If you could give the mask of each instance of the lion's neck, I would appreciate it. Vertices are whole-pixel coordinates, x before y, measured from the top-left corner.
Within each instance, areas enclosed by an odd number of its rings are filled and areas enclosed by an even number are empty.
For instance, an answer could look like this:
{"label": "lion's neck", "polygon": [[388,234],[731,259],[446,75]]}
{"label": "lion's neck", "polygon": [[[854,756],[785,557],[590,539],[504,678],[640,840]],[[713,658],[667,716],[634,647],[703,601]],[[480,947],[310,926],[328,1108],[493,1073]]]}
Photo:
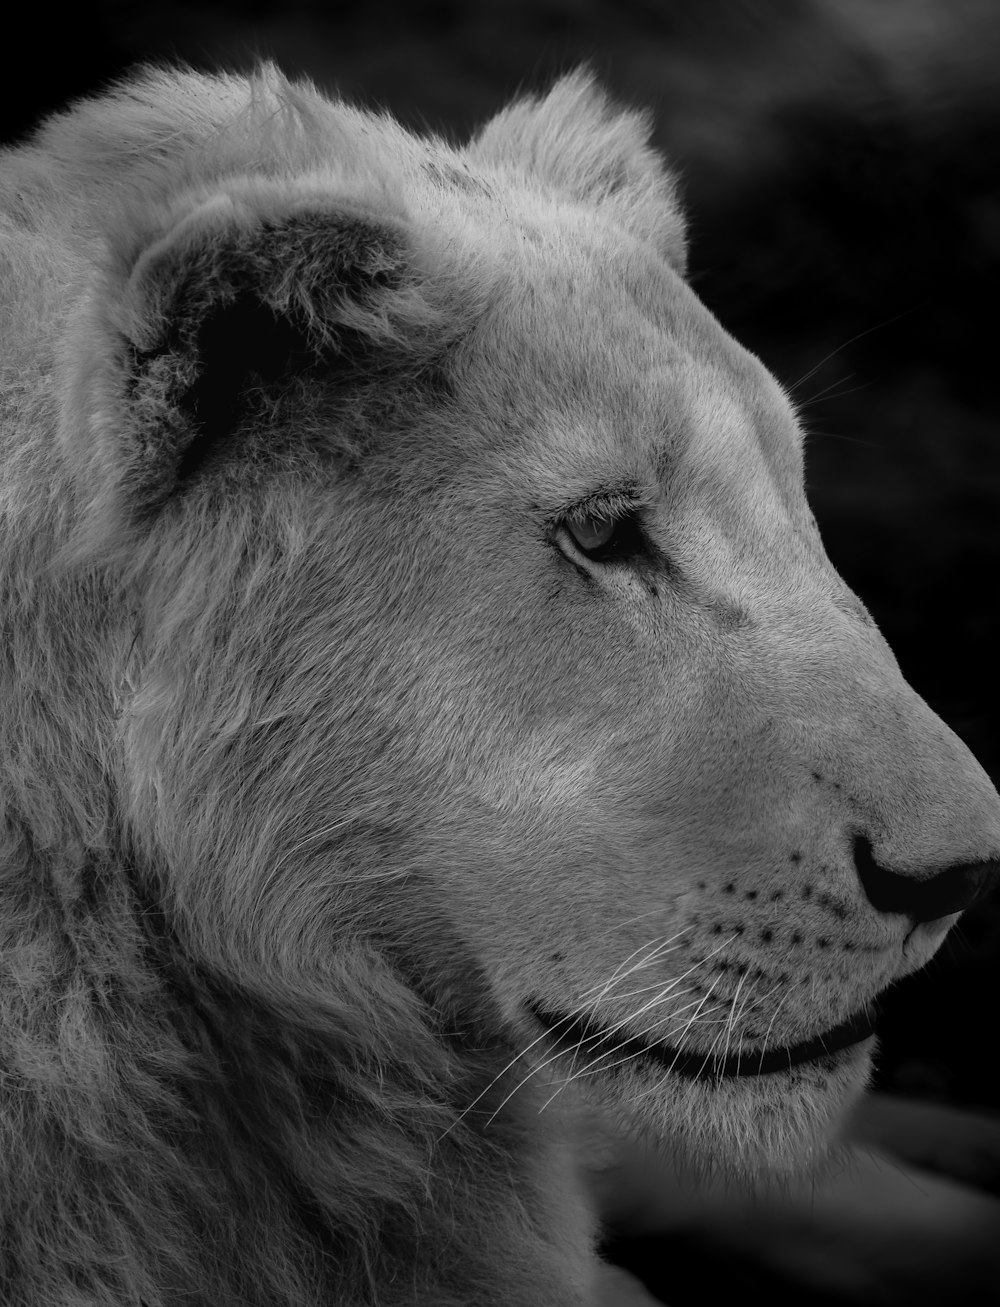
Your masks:
{"label": "lion's neck", "polygon": [[[417,1241],[437,1240],[443,1251],[435,1263],[471,1280],[425,1287],[429,1301],[468,1302],[477,1276],[496,1283],[525,1272],[489,1262],[508,1234],[511,1247],[539,1246],[532,1278],[552,1276],[553,1249],[541,1246],[536,1230],[557,1221],[568,1247],[585,1256],[588,1231],[570,1192],[551,1193],[552,1177],[564,1164],[541,1139],[536,1111],[524,1090],[485,1128],[514,1083],[503,1071],[510,1049],[451,1047],[428,1017],[426,1006],[389,968],[355,956],[326,974],[327,989],[256,977],[251,988],[191,960],[151,908],[138,909],[125,869],[106,864],[91,867],[87,892],[69,905],[36,853],[33,893],[7,879],[8,923],[20,949],[6,953],[2,998],[9,1011],[3,1028],[22,1032],[4,1055],[2,1120],[7,1124],[7,1197],[20,1242],[5,1249],[14,1298],[28,1285],[39,1302],[66,1298],[60,1277],[83,1273],[107,1288],[108,1301],[162,1303],[164,1284],[190,1303],[304,1307],[331,1301],[350,1282],[364,1301],[369,1254],[395,1256],[410,1269],[409,1302]],[[528,1302],[512,1282],[497,1301]],[[553,1279],[549,1301],[559,1304],[561,1291]]]}

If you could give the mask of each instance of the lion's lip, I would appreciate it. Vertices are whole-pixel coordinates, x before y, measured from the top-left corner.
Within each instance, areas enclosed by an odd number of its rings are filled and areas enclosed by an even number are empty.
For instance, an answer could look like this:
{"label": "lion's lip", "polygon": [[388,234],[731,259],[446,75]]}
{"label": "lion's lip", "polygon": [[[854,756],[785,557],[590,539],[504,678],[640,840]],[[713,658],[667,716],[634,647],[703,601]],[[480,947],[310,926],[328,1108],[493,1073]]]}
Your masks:
{"label": "lion's lip", "polygon": [[535,1002],[529,1002],[528,1007],[539,1021],[566,1047],[594,1054],[603,1046],[609,1065],[640,1056],[651,1058],[672,1074],[689,1078],[716,1079],[773,1074],[829,1056],[863,1041],[875,1033],[876,1010],[873,1005],[861,1010],[833,1028],[793,1045],[759,1050],[744,1050],[721,1057],[707,1053],[682,1050],[661,1042],[650,1043],[637,1036],[621,1037],[620,1032],[603,1029],[592,1017],[580,1015],[570,1016],[554,1014]]}

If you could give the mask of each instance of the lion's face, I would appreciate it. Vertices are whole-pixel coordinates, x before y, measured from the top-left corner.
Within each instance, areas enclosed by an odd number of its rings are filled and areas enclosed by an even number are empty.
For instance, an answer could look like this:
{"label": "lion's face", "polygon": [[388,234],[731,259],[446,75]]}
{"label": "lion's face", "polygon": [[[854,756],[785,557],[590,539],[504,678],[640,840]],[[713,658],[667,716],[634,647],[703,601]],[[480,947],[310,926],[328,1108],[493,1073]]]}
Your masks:
{"label": "lion's face", "polygon": [[[761,365],[727,336],[670,266],[640,248],[612,249],[600,231],[566,248],[556,221],[539,224],[508,294],[454,360],[450,428],[462,433],[462,449],[441,492],[422,485],[404,511],[418,570],[438,579],[439,592],[398,670],[416,683],[417,773],[437,778],[429,790],[419,785],[428,856],[445,903],[530,1048],[523,1070],[558,1086],[577,1076],[669,1137],[718,1157],[784,1166],[800,1160],[866,1080],[873,1046],[866,1014],[882,989],[929,960],[966,900],[960,882],[936,899],[921,888],[943,869],[997,855],[1000,828],[996,794],[966,749],[908,686],[873,621],[827,560],[803,490],[802,434],[786,396]],[[569,1054],[541,1070],[558,1044]],[[433,519],[421,526],[420,495]]]}
{"label": "lion's face", "polygon": [[878,630],[828,562],[803,493],[802,434],[782,389],[713,319],[681,278],[679,220],[633,121],[614,118],[580,81],[495,123],[471,150],[442,166],[441,149],[386,135],[403,198],[394,209],[357,168],[348,180],[320,168],[282,181],[215,178],[156,215],[124,251],[82,339],[76,407],[98,414],[95,505],[121,517],[116,546],[129,600],[119,635],[121,794],[126,823],[138,853],[169,872],[168,904],[191,947],[253,954],[259,964],[320,972],[361,939],[420,970],[425,992],[468,984],[524,1051],[523,1072],[559,1086],[572,1076],[682,1150],[738,1164],[790,1167],[810,1151],[866,1078],[872,1047],[865,1014],[883,988],[928,960],[985,875],[968,869],[1000,854],[1000,803],[965,747],[908,687]]}

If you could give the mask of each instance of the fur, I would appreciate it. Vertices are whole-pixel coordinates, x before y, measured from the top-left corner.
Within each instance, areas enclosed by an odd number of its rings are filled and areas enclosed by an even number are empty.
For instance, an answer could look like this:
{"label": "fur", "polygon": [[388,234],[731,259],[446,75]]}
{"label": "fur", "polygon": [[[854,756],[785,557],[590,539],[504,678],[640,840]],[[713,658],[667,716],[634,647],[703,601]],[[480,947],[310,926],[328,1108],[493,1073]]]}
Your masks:
{"label": "fur", "polygon": [[[683,283],[684,229],[670,174],[649,145],[643,117],[612,107],[582,73],[508,109],[461,149],[335,102],[265,66],[249,79],[152,69],[48,122],[3,162],[0,388],[0,669],[0,1299],[9,1307],[593,1306],[607,1298],[585,1170],[593,1119],[646,1141],[674,1164],[787,1173],[808,1163],[863,1083],[870,1049],[772,1076],[692,1080],[614,1057],[616,1029],[706,1054],[792,1045],[839,1021],[932,954],[950,921],[914,927],[867,904],[848,852],[861,830],[884,865],[914,878],[997,855],[1000,807],[976,762],[909,689],[862,608],[829,567],[804,500],[797,422],[778,386],[712,320]],[[643,545],[634,558],[595,562],[573,544],[573,521],[642,519]],[[610,1042],[564,1055],[531,1015],[532,1006],[601,1017]]]}

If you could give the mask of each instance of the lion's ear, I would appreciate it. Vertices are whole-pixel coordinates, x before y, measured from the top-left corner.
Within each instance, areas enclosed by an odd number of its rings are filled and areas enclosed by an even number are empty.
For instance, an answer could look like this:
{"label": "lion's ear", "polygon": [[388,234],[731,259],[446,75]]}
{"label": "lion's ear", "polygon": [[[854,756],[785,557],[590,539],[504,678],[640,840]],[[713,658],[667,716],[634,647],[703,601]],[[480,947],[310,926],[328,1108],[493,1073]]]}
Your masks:
{"label": "lion's ear", "polygon": [[87,341],[76,361],[75,411],[103,415],[96,439],[114,442],[102,455],[108,480],[126,488],[134,509],[157,504],[197,475],[208,462],[240,451],[237,435],[256,428],[258,444],[269,417],[296,387],[312,380],[328,394],[356,384],[391,352],[405,353],[407,331],[421,307],[407,290],[408,260],[403,220],[373,216],[370,206],[335,203],[327,193],[291,195],[256,179],[182,205],[173,220],[129,254],[123,271],[109,276],[88,319],[78,325],[77,338]]}
{"label": "lion's ear", "polygon": [[674,181],[661,156],[650,145],[650,122],[646,114],[622,109],[612,104],[587,71],[579,70],[559,80],[544,97],[527,97],[510,105],[490,121],[468,147],[473,157],[528,175],[548,189],[592,205],[619,219],[625,228],[656,246],[673,265],[683,272],[685,257],[684,225]]}

